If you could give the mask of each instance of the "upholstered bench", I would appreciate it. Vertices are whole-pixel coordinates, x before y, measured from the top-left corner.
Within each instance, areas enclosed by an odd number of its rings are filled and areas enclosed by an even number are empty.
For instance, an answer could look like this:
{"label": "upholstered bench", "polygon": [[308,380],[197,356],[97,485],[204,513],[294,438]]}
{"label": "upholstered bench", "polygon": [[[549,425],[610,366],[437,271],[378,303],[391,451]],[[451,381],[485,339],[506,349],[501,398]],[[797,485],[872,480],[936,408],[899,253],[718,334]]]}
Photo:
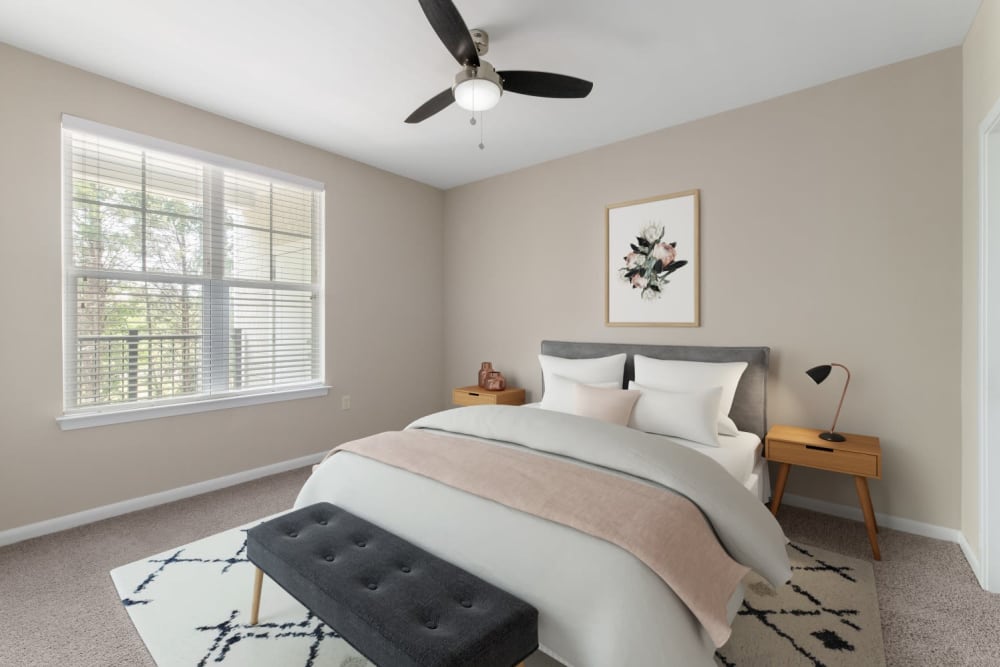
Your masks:
{"label": "upholstered bench", "polygon": [[319,502],[250,528],[247,535],[247,556],[256,567],[251,624],[257,624],[263,572],[378,666],[383,667],[510,667],[521,662],[537,648],[537,610],[529,604],[381,528],[332,504]]}

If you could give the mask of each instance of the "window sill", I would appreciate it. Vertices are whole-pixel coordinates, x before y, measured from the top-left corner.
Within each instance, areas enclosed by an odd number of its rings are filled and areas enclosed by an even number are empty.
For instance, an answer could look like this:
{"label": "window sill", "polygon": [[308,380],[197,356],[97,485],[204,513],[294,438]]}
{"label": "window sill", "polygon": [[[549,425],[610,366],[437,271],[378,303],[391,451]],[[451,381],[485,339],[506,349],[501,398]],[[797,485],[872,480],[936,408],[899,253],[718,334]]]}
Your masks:
{"label": "window sill", "polygon": [[324,385],[301,388],[273,391],[262,393],[240,395],[186,402],[127,409],[118,409],[101,412],[86,412],[65,414],[55,419],[61,430],[71,430],[153,419],[164,417],[198,413],[284,401],[327,396],[331,387]]}

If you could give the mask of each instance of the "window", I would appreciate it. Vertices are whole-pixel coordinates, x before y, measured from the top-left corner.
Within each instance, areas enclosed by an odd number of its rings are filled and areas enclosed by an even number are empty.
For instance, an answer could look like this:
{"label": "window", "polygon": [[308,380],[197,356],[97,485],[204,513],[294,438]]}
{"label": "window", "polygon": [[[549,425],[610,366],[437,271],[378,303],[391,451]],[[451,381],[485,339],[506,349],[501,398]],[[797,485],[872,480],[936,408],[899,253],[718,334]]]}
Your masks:
{"label": "window", "polygon": [[63,121],[64,166],[65,420],[72,425],[75,416],[202,402],[217,403],[223,399],[323,387],[322,286],[323,249],[322,234],[323,185],[66,116]]}

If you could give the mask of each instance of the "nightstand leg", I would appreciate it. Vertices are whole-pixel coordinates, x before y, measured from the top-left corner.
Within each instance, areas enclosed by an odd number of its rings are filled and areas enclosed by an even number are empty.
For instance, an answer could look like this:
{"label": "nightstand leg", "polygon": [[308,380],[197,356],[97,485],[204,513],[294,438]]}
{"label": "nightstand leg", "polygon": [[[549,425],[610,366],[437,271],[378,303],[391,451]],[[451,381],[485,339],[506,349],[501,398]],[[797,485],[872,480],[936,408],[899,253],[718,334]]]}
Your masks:
{"label": "nightstand leg", "polygon": [[875,560],[881,560],[880,551],[877,538],[877,526],[866,478],[861,476],[855,476],[856,489],[864,516],[868,536],[873,552],[873,556]]}
{"label": "nightstand leg", "polygon": [[777,478],[771,501],[771,508],[772,514],[776,516],[779,508],[786,484],[791,465],[787,463],[781,463],[779,467]]}

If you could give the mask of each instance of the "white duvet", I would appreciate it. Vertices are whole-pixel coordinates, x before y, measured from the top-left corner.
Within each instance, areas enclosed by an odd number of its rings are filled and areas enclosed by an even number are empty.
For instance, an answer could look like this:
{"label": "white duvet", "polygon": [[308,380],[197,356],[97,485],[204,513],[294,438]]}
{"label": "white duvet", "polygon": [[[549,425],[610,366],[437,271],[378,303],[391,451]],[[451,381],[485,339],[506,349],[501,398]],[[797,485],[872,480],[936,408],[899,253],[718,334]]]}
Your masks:
{"label": "white duvet", "polygon": [[[762,503],[767,501],[770,491],[769,482],[765,482],[765,487],[761,489],[756,478],[751,476],[760,468],[762,445],[760,437],[753,433],[740,431],[735,435],[718,434],[719,446],[707,445],[672,436],[662,435],[658,436],[677,444],[690,448],[714,460],[722,466],[737,480],[750,490],[756,492]],[[531,403],[521,407],[540,408],[541,403]]]}
{"label": "white duvet", "polygon": [[[703,628],[663,581],[643,563],[620,547],[569,528],[452,488],[432,480],[346,451],[324,461],[307,481],[296,500],[297,507],[323,501],[332,502],[511,592],[539,609],[539,639],[544,651],[572,667],[619,665],[713,665],[714,647]],[[539,454],[588,460],[584,465],[619,468],[625,474],[670,487],[699,504],[732,556],[775,583],[786,582],[790,573],[781,529],[762,505],[719,466],[683,446],[667,444],[636,431],[572,415],[499,406],[481,406],[447,411],[418,420],[409,428],[428,428],[542,450]],[[743,595],[738,590],[730,602],[730,615],[735,614]]]}

